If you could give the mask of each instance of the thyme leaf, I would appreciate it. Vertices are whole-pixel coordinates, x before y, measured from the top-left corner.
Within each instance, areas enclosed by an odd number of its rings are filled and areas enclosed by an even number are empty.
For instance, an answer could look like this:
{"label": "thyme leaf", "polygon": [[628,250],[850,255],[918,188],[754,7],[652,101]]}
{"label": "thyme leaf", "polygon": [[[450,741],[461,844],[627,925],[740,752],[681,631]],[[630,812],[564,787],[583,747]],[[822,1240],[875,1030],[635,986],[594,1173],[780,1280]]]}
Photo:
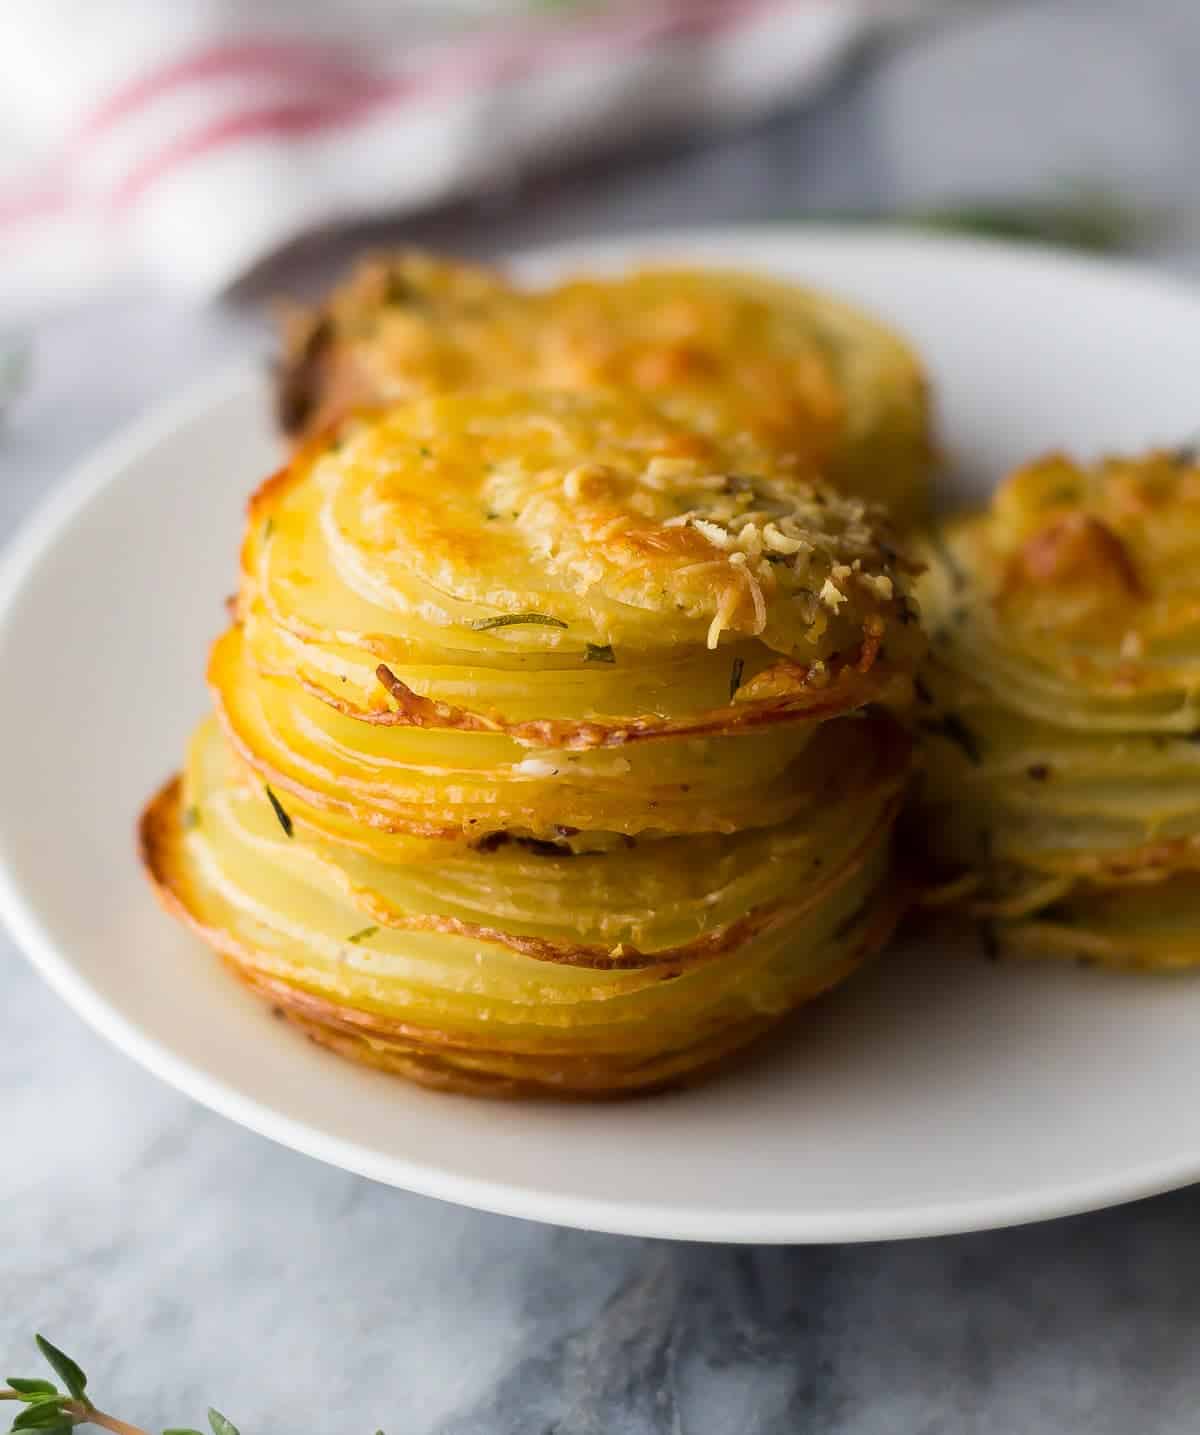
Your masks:
{"label": "thyme leaf", "polygon": [[952,742],[960,748],[972,764],[981,765],[983,758],[982,749],[978,738],[956,713],[946,713],[938,720],[928,719],[921,720],[917,725],[924,731]]}
{"label": "thyme leaf", "polygon": [[733,700],[742,683],[742,679],[744,668],[744,660],[741,656],[733,659],[729,685],[729,700]]}
{"label": "thyme leaf", "polygon": [[268,783],[264,789],[278,820],[286,836],[290,839],[294,837],[294,825],[292,820],[273,791]]}
{"label": "thyme leaf", "polygon": [[475,631],[486,631],[516,625],[539,625],[565,629],[569,627],[567,623],[555,617],[534,612],[506,614],[469,621],[468,627]]}
{"label": "thyme leaf", "polygon": [[90,1408],[91,1402],[86,1393],[87,1377],[78,1364],[39,1333],[35,1335],[35,1341],[40,1352],[62,1381],[73,1398]]}

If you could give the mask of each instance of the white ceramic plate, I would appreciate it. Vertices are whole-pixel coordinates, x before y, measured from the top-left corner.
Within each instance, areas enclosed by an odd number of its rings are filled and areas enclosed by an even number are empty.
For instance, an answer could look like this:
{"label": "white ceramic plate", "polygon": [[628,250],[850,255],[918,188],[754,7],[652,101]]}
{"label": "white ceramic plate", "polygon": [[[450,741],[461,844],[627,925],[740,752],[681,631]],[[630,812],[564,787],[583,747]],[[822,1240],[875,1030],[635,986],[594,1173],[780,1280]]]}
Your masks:
{"label": "white ceramic plate", "polygon": [[[247,372],[189,398],[97,456],[17,539],[0,574],[0,911],[55,988],[95,1027],[161,1077],[238,1122],[323,1160],[411,1190],[519,1216],[620,1232],[715,1240],[776,1242],[875,1239],[999,1226],[1114,1203],[1199,1177],[1200,979],[1117,977],[1082,970],[988,965],[971,951],[899,951],[803,1017],[788,1043],[752,1066],[698,1091],[610,1106],[498,1105],[427,1093],[320,1053],[244,994],[206,951],[159,912],[136,867],[132,834],[139,804],[179,761],[188,732],[204,708],[204,646],[222,625],[222,600],[232,588],[243,498],[277,458],[263,381]],[[759,267],[826,286],[872,306],[911,334],[933,371],[947,443],[963,481],[980,491],[1009,465],[1050,445],[1094,451],[1181,440],[1200,430],[1200,296],[1139,273],[1034,251],[899,235],[774,229],[584,245],[522,261],[531,276],[658,255]]]}

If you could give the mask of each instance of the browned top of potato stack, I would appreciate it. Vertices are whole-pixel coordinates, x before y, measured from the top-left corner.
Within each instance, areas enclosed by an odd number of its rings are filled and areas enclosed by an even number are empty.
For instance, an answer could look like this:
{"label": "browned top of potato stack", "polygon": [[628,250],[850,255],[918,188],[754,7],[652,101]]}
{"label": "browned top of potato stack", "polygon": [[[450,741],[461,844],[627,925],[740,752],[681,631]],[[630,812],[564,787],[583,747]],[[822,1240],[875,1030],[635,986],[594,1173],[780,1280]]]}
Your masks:
{"label": "browned top of potato stack", "polygon": [[839,711],[886,695],[910,674],[921,644],[915,610],[905,592],[907,570],[880,510],[826,487],[733,469],[741,444],[685,427],[631,396],[548,391],[434,397],[349,419],[332,438],[314,440],[254,497],[244,554],[240,613],[258,635],[269,628],[303,643],[356,651],[332,688],[310,664],[306,677],[344,706],[409,723],[463,723],[467,706],[433,691],[431,708],[397,682],[378,686],[378,665],[482,664],[504,709],[477,712],[469,725],[596,746],[679,730],[733,730],[781,706]]}
{"label": "browned top of potato stack", "polygon": [[287,324],[279,388],[280,423],[293,437],[313,434],[356,403],[488,386],[531,386],[572,389],[616,388],[638,392],[698,429],[739,437],[743,465],[767,454],[776,476],[822,474],[837,486],[889,504],[902,522],[924,510],[931,450],[927,393],[918,360],[898,336],[850,305],[794,284],[730,271],[675,268],[647,269],[612,278],[577,279],[543,291],[523,290],[488,269],[409,254],[369,259],[316,310],[294,313]]}

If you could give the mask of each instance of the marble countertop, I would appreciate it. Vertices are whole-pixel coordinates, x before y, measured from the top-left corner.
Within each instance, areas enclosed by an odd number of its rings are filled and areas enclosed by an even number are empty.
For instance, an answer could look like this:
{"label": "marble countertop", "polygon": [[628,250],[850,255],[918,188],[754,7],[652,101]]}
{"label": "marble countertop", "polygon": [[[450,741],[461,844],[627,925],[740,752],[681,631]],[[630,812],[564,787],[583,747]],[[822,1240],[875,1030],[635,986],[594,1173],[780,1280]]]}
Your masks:
{"label": "marble countertop", "polygon": [[[1014,1231],[877,1246],[770,1249],[676,1245],[563,1231],[475,1213],[383,1188],[273,1146],[167,1090],[84,1028],[0,935],[0,1289],[0,1347],[5,1369],[32,1368],[31,1331],[40,1328],[86,1363],[98,1398],[149,1428],[196,1422],[213,1402],[251,1435],[306,1431],[327,1435],[696,1435],[899,1435],[1191,1435],[1199,1426],[1200,1188],[1117,1210]],[[404,237],[480,253],[603,230],[799,215],[807,210],[907,204],[980,194],[1023,194],[1070,179],[1108,180],[1149,203],[1199,211],[1200,15],[1193,0],[1058,0],[985,10],[857,65],[814,109],[688,148],[611,165],[409,227]],[[305,246],[223,307],[196,315],[151,292],[124,289],[38,323],[32,383],[0,439],[0,541],[77,459],[134,415],[231,356],[267,346],[260,299],[279,285],[319,285],[359,237]],[[1200,241],[1187,238],[1188,224],[1153,257],[1181,271],[1200,273]]]}

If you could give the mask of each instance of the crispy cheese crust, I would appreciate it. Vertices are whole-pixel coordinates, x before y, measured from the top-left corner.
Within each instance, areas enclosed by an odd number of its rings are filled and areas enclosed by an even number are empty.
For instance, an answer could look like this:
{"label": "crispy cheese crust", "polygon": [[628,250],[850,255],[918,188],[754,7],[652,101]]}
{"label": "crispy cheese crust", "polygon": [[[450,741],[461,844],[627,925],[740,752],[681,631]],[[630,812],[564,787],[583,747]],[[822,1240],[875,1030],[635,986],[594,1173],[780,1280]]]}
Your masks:
{"label": "crispy cheese crust", "polygon": [[317,309],[287,315],[278,393],[281,424],[295,438],[313,434],[356,404],[459,389],[514,385],[585,390],[613,388],[639,393],[703,432],[737,435],[744,445],[742,466],[767,454],[777,476],[820,474],[846,491],[888,504],[901,525],[925,512],[932,451],[928,396],[920,365],[907,344],[877,321],[830,296],[775,280],[723,270],[648,269],[613,278],[577,279],[545,291],[522,290],[491,271],[416,254],[400,254],[368,259]]}
{"label": "crispy cheese crust", "polygon": [[[995,924],[994,939],[1012,949],[1084,956],[1115,964],[1169,966],[1200,959],[1194,940],[1179,942],[1179,928],[1195,918],[1194,894],[1200,849],[1200,471],[1191,455],[1161,452],[1134,459],[1111,459],[1087,468],[1055,454],[1008,478],[985,512],[944,522],[929,546],[929,571],[919,587],[932,634],[933,657],[922,681],[924,831],[934,856],[948,875],[965,868],[969,878],[947,887],[952,900]],[[1145,886],[1156,889],[1156,900],[1134,896]]]}

